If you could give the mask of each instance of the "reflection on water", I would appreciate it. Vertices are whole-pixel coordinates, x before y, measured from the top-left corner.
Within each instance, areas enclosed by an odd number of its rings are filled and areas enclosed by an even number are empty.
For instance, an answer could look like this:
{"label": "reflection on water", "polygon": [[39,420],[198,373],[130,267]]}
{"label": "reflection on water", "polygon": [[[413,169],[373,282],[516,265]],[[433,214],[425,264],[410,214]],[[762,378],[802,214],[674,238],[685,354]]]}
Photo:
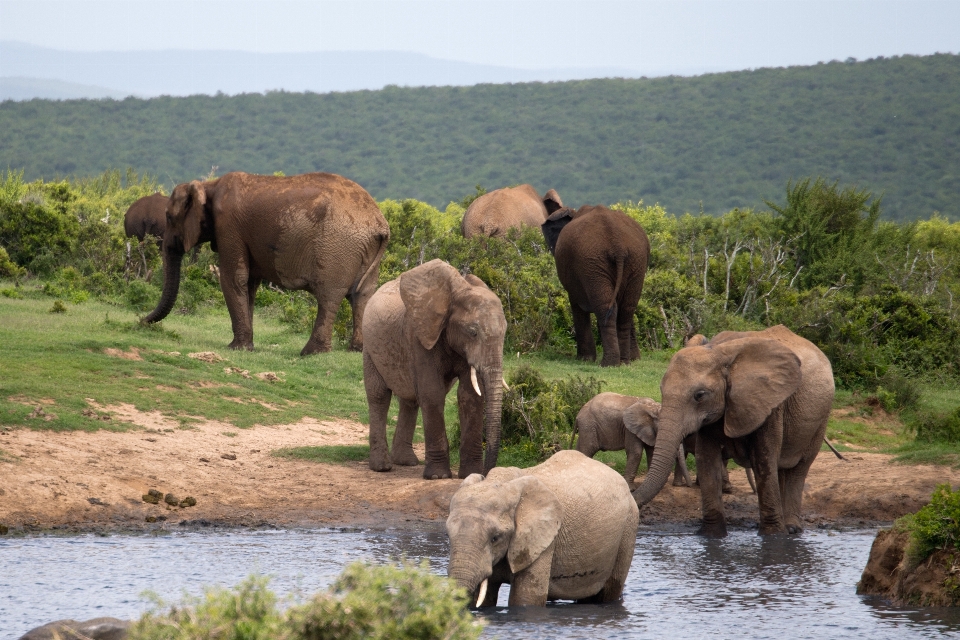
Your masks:
{"label": "reflection on water", "polygon": [[[855,587],[869,552],[874,532],[808,532],[799,537],[759,538],[754,532],[735,532],[723,540],[710,540],[691,535],[641,533],[622,604],[600,605],[553,604],[544,609],[509,610],[504,606],[478,613],[488,624],[487,638],[644,638],[648,637],[847,638],[895,639],[948,637],[960,633],[960,612],[949,609],[917,610],[891,607],[881,600],[856,596]],[[106,615],[134,619],[149,606],[141,594],[149,589],[168,601],[177,599],[186,591],[197,596],[205,585],[234,585],[253,571],[272,576],[271,586],[279,595],[308,595],[328,586],[348,562],[361,558],[381,562],[402,556],[415,560],[427,559],[433,572],[446,573],[447,537],[439,533],[387,532],[344,530],[178,532],[170,535],[0,538],[0,638],[15,638],[34,626],[59,618],[85,619]],[[501,588],[500,605],[507,604],[508,586]]]}

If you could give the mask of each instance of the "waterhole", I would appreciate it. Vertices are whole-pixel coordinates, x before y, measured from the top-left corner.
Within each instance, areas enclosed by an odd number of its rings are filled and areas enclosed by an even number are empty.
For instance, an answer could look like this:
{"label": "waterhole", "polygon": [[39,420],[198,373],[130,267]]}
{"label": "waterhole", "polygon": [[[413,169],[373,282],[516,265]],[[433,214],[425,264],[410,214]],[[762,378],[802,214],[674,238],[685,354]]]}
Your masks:
{"label": "waterhole", "polygon": [[[709,540],[687,533],[642,532],[639,536],[623,602],[615,605],[579,605],[558,602],[543,609],[510,610],[504,606],[475,613],[487,622],[484,638],[776,638],[868,638],[872,640],[945,637],[960,633],[960,611],[949,609],[893,608],[877,598],[856,596],[855,588],[869,553],[874,531],[832,532],[811,530],[797,537],[762,539],[753,532],[736,531],[723,540]],[[315,530],[181,532],[160,535],[48,536],[0,539],[0,638],[14,639],[34,627],[56,619],[107,616],[134,619],[151,606],[144,593],[149,590],[168,602],[178,600],[184,592],[199,596],[204,585],[234,586],[253,571],[271,576],[271,589],[292,601],[326,588],[350,561],[384,562],[400,557],[428,561],[432,571],[445,575],[448,546],[445,533]],[[500,591],[500,605],[507,604],[508,586]]]}

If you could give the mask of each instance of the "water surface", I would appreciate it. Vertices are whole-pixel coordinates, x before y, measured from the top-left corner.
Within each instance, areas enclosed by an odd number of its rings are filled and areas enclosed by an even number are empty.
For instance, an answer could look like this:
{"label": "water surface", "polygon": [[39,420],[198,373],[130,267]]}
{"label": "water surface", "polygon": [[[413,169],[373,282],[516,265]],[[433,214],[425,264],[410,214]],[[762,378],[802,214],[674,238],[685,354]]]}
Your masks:
{"label": "water surface", "polygon": [[[544,609],[510,610],[504,607],[478,614],[488,623],[484,637],[515,638],[776,638],[868,638],[872,640],[955,637],[960,634],[960,612],[948,609],[920,610],[887,606],[881,599],[857,596],[854,589],[867,559],[874,532],[807,532],[798,537],[767,539],[746,531],[735,531],[724,540],[707,540],[690,534],[640,533],[622,605],[553,604]],[[281,596],[306,596],[327,587],[350,561],[362,559],[383,562],[402,556],[415,560],[427,559],[433,571],[445,575],[448,546],[444,533],[320,530],[188,532],[161,535],[51,536],[0,539],[0,639],[15,639],[33,627],[61,618],[87,619],[105,615],[133,619],[151,606],[142,593],[148,589],[170,602],[186,592],[199,596],[204,585],[234,586],[252,572],[271,575],[271,588]],[[506,605],[508,586],[500,591],[500,604]]]}

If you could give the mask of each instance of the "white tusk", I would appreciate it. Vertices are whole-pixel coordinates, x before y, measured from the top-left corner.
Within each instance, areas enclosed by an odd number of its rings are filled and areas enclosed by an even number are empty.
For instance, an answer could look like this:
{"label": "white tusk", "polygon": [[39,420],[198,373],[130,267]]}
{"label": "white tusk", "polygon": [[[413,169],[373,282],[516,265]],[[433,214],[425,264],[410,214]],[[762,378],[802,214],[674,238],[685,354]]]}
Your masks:
{"label": "white tusk", "polygon": [[510,389],[505,379],[503,377],[502,380],[502,384],[505,391],[509,391]]}
{"label": "white tusk", "polygon": [[478,599],[475,606],[478,608],[480,607],[486,596],[488,584],[488,579],[484,579],[480,586],[480,590]]}
{"label": "white tusk", "polygon": [[478,395],[478,396],[482,396],[482,394],[478,384],[476,370],[472,365],[470,369],[471,381],[474,389]]}

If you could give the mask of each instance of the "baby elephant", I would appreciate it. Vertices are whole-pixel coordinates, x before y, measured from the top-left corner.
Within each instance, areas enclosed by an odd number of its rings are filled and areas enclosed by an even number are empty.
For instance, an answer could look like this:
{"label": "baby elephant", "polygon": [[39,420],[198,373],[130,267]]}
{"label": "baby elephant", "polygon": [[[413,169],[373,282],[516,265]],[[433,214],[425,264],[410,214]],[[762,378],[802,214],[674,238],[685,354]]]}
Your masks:
{"label": "baby elephant", "polygon": [[485,478],[477,473],[467,477],[451,500],[447,527],[450,543],[448,575],[471,594],[477,606],[496,606],[500,584],[511,583],[509,605],[545,605],[548,600],[566,599],[581,602],[611,602],[620,600],[634,553],[640,510],[622,478],[605,464],[589,459],[577,451],[563,450],[538,466],[526,469],[496,467]]}
{"label": "baby elephant", "polygon": [[[589,457],[593,457],[598,451],[611,451],[626,450],[627,458],[624,477],[630,487],[634,488],[634,480],[642,455],[646,451],[648,463],[652,458],[657,431],[657,422],[661,404],[651,399],[606,392],[597,395],[585,404],[576,417],[576,429],[579,434],[577,450]],[[673,482],[674,486],[692,486],[685,462],[684,441],[678,450]]]}

